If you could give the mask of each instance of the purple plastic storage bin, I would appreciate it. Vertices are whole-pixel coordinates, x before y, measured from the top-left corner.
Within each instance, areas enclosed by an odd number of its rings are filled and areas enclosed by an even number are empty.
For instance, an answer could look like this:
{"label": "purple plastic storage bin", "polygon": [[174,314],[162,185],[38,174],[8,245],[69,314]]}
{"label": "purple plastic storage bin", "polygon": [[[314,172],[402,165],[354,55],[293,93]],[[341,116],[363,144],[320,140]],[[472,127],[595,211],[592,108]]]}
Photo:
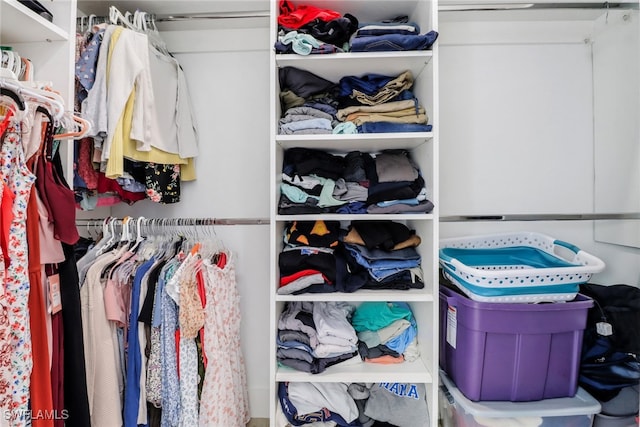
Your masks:
{"label": "purple plastic storage bin", "polygon": [[504,303],[477,302],[442,285],[440,289],[440,322],[439,363],[461,392],[471,401],[528,401],[564,397],[572,397],[576,394],[583,334],[585,328],[588,309],[593,306],[593,300],[579,293],[574,301],[544,304]]}

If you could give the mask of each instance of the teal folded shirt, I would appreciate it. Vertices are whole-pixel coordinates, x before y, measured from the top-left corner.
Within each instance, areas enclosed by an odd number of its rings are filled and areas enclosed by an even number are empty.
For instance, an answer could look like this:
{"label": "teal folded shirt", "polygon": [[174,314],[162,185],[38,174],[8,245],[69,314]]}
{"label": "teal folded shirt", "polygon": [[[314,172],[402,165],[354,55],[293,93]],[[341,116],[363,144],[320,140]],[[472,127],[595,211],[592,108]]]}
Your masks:
{"label": "teal folded shirt", "polygon": [[398,319],[405,319],[411,321],[413,316],[408,304],[401,302],[364,302],[355,309],[352,319],[352,324],[357,333],[366,330],[376,331],[391,324]]}

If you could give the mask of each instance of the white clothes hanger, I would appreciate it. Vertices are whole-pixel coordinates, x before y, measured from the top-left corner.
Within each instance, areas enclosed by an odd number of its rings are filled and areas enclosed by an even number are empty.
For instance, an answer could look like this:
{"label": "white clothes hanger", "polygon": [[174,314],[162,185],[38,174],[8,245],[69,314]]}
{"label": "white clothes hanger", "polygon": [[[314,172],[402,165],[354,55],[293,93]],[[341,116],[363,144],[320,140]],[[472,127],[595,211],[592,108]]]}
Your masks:
{"label": "white clothes hanger", "polygon": [[126,12],[127,15],[123,15],[116,7],[112,5],[109,10],[109,19],[111,24],[124,26],[126,28],[131,30],[135,30],[135,27],[129,19],[129,16],[133,16],[129,13],[131,12]]}
{"label": "white clothes hanger", "polygon": [[100,256],[110,247],[113,240],[113,235],[114,231],[112,222],[116,219],[112,217],[108,217],[103,220],[102,226],[102,238],[98,241],[94,247],[96,256]]}
{"label": "white clothes hanger", "polygon": [[120,242],[121,244],[130,242],[131,241],[130,234],[129,223],[132,218],[129,216],[125,216],[122,221],[121,226],[122,224],[122,232],[120,238]]}
{"label": "white clothes hanger", "polygon": [[140,216],[136,221],[136,239],[134,244],[131,248],[130,251],[134,252],[140,245],[145,239],[142,233],[142,225],[146,219],[142,216]]}
{"label": "white clothes hanger", "polygon": [[154,16],[149,14],[146,12],[137,12],[137,27],[148,36],[150,44],[160,52],[168,56],[171,56],[166,45],[166,44],[160,35],[155,24],[155,20]]}
{"label": "white clothes hanger", "polygon": [[110,218],[108,222],[109,234],[109,238],[106,242],[104,246],[99,249],[98,254],[99,255],[103,254],[106,250],[110,248],[116,243],[120,236],[117,232],[116,228],[116,224],[119,220],[116,218]]}
{"label": "white clothes hanger", "polygon": [[9,79],[18,80],[23,71],[22,69],[23,65],[22,60],[19,54],[14,50],[2,50],[0,53],[0,68],[1,76]]}
{"label": "white clothes hanger", "polygon": [[38,103],[44,106],[51,114],[56,121],[60,121],[65,113],[64,104],[59,95],[52,91],[43,90],[27,86],[28,83],[24,84],[16,80],[4,79],[0,79],[0,87],[8,89],[19,95],[24,100]]}

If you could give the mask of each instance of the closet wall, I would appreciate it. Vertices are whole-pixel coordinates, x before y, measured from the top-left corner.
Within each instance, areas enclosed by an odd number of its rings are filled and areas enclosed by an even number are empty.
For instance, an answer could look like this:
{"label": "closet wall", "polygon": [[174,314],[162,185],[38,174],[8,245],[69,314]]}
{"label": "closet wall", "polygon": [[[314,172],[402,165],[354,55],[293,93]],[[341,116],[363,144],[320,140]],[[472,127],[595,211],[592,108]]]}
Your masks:
{"label": "closet wall", "polygon": [[[600,12],[575,20],[576,14],[566,14],[558,21],[532,11],[523,11],[521,16],[486,18],[486,16],[440,13],[440,215],[526,213],[593,213],[594,197],[593,81],[591,47],[587,42]],[[197,161],[198,180],[183,185],[181,204],[163,206],[149,202],[114,207],[110,213],[115,216],[251,218],[269,218],[269,74],[268,19],[247,17],[239,19],[193,20],[160,26],[161,35],[185,69],[200,132],[201,154]],[[243,317],[241,339],[246,360],[252,417],[268,417],[272,398],[269,394],[269,240],[269,227],[265,225],[217,226],[217,234],[237,256],[237,269]],[[595,242],[593,221],[550,221],[546,222],[486,222],[440,223],[441,237],[518,230],[539,231],[573,243],[604,260],[608,268],[594,278],[594,282],[640,284],[640,250],[624,246]],[[142,2],[141,8],[153,13],[190,13],[189,5],[197,4],[199,11],[233,10],[233,2]],[[80,2],[81,11],[106,15],[109,2]],[[268,10],[268,2],[234,2],[253,11]],[[135,10],[135,2],[114,3],[124,10]]]}
{"label": "closet wall", "polygon": [[[145,200],[130,206],[123,204],[112,207],[106,214],[122,218],[126,216],[165,217],[182,217],[246,219],[269,217],[269,70],[268,21],[266,17],[195,20],[186,22],[158,23],[163,39],[184,69],[199,130],[200,154],[196,161],[197,181],[182,183],[180,204],[162,205]],[[268,326],[269,322],[269,222],[262,225],[216,225],[216,233],[227,248],[236,254],[237,285],[241,296],[241,339],[246,365],[252,418],[266,418],[269,414]],[[165,14],[260,10],[258,2],[243,2],[234,7],[233,2],[165,2],[153,4],[146,2],[136,5],[131,2],[79,2],[81,14],[107,15],[109,5],[114,4],[123,12],[134,11],[137,7],[150,13]],[[85,212],[82,216],[94,218],[106,213]],[[268,11],[268,1],[263,5]]]}
{"label": "closet wall", "polygon": [[[621,120],[612,125],[612,116],[637,106],[637,76],[615,74],[613,70],[637,66],[633,56],[623,55],[637,51],[638,11],[567,9],[533,10],[441,12],[441,158],[441,237],[525,230],[541,232],[572,243],[604,260],[607,268],[591,280],[595,283],[640,285],[640,249],[629,246],[601,242],[596,233],[601,221],[482,221],[446,222],[448,216],[534,214],[578,214],[630,212],[618,204],[596,206],[595,189],[612,199],[632,199],[639,188],[632,174],[619,172],[616,159],[626,158],[638,165],[638,138],[630,139],[630,126],[635,121]],[[607,45],[610,58],[625,58],[626,63],[608,64],[608,75],[598,74],[602,51],[595,51],[602,43],[603,29],[620,35]],[[603,91],[602,85],[613,85],[635,94],[635,105],[622,101],[615,90]],[[629,228],[627,241],[640,238],[637,228]],[[620,226],[621,221],[606,221]]]}

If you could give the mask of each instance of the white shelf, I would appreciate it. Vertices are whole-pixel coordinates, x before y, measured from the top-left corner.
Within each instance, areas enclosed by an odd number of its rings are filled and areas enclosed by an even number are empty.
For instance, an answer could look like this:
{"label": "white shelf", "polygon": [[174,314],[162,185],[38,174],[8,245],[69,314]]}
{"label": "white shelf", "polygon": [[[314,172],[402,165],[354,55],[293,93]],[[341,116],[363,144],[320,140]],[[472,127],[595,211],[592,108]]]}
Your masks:
{"label": "white shelf", "polygon": [[373,72],[386,75],[397,75],[407,70],[411,70],[414,80],[430,62],[433,56],[433,52],[429,50],[421,51],[399,52],[363,52],[341,53],[322,55],[310,55],[306,56],[294,54],[276,54],[276,63],[279,68],[289,66],[307,70],[337,83],[341,77],[352,75],[360,75]]}
{"label": "white shelf", "polygon": [[287,367],[278,367],[276,373],[276,382],[363,382],[367,383],[376,382],[432,383],[433,377],[429,369],[420,358],[412,362],[406,362],[388,365],[362,362],[355,365],[336,365],[328,367],[324,372],[317,374],[312,374],[295,370]]}
{"label": "white shelf", "polygon": [[377,301],[417,302],[431,302],[434,300],[433,296],[429,291],[430,284],[425,284],[425,289],[393,290],[376,290],[362,289],[352,293],[344,293],[340,292],[330,293],[309,293],[301,295],[276,295],[276,301],[342,301],[346,302]]}
{"label": "white shelf", "polygon": [[331,220],[336,221],[363,221],[382,220],[403,221],[420,220],[425,221],[434,219],[434,214],[368,214],[332,214],[310,214],[288,215],[276,215],[275,220],[284,222],[293,221],[310,221],[323,220],[327,221]]}
{"label": "white shelf", "polygon": [[0,0],[0,41],[4,45],[15,43],[34,42],[63,41],[69,40],[69,33],[51,22],[40,16],[16,0]]}
{"label": "white shelf", "polygon": [[356,150],[363,151],[377,151],[392,148],[396,148],[413,149],[432,140],[433,136],[433,132],[404,132],[402,133],[381,133],[351,134],[335,135],[331,134],[321,135],[277,135],[276,140],[277,144],[285,149],[297,147],[326,150],[340,152],[347,152]]}
{"label": "white shelf", "polygon": [[[437,210],[431,213],[377,214],[347,214],[327,213],[284,215],[278,214],[280,195],[281,173],[287,150],[294,148],[314,149],[338,155],[356,151],[376,154],[389,149],[401,149],[409,151],[413,160],[423,175],[430,200],[438,207],[438,75],[437,46],[434,50],[391,52],[352,52],[320,55],[272,54],[271,94],[272,98],[270,143],[272,167],[271,188],[271,254],[273,262],[271,273],[272,347],[270,351],[272,366],[270,373],[272,394],[276,394],[276,382],[390,382],[427,384],[427,399],[430,413],[437,414],[437,348],[438,323],[437,262],[438,218]],[[424,289],[384,290],[360,289],[352,293],[308,293],[297,295],[277,295],[279,271],[277,259],[282,245],[282,229],[288,221],[384,221],[405,222],[422,238],[421,248]],[[312,374],[277,365],[276,342],[277,319],[286,303],[294,301],[362,303],[388,301],[409,303],[418,324],[417,344],[420,350],[420,360],[388,365],[362,362],[359,358],[327,368],[322,374]],[[345,76],[361,77],[371,74],[395,76],[410,70],[414,79],[412,91],[426,111],[434,132],[411,132],[364,134],[282,135],[276,134],[282,107],[277,98],[280,91],[279,72],[283,67],[293,67],[307,71],[337,84]],[[394,16],[406,15],[420,26],[421,34],[437,28],[437,3],[429,0],[402,0],[379,2],[352,0],[330,0],[322,2],[322,6],[344,13],[352,13],[361,22],[372,22]],[[272,42],[275,38],[277,5],[272,1]],[[436,427],[438,416],[433,416],[429,427]],[[273,424],[274,410],[270,415]]]}

